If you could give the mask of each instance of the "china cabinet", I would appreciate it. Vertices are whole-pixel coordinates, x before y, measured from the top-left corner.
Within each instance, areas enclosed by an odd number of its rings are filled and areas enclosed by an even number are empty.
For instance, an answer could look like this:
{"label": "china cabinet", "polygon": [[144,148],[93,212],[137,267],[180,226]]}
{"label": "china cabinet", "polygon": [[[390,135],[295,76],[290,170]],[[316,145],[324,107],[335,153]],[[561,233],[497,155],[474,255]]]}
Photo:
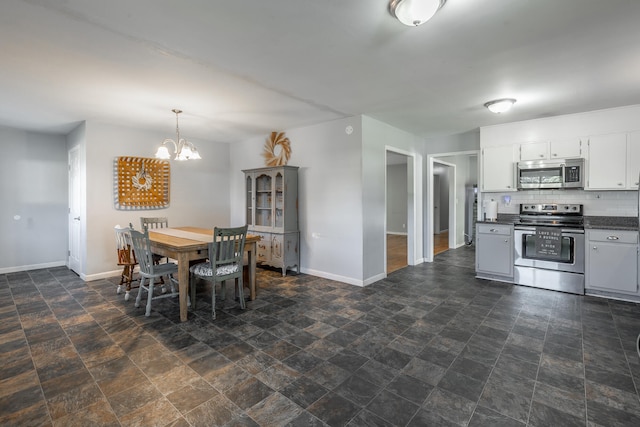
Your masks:
{"label": "china cabinet", "polygon": [[261,241],[257,245],[257,262],[282,269],[282,275],[286,275],[286,270],[295,267],[299,274],[300,268],[299,238],[298,217],[298,167],[290,166],[280,166],[243,170],[245,174],[246,208],[246,222],[250,233],[262,237]]}

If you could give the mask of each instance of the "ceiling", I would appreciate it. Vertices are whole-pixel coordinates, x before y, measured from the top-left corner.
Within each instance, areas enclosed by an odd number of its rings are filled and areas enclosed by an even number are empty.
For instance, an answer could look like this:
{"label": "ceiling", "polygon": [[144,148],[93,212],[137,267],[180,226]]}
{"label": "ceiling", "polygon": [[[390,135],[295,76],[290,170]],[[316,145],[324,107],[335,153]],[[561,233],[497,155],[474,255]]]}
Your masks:
{"label": "ceiling", "polygon": [[[420,27],[405,27],[388,13],[388,0],[233,0],[1,0],[0,7],[0,125],[45,132],[67,133],[84,119],[173,133],[175,122],[171,108],[181,108],[180,125],[183,136],[222,142],[232,142],[268,133],[363,114],[426,138],[465,132],[488,125],[640,103],[640,0],[449,0],[433,19]],[[514,96],[518,101],[511,113],[491,115],[482,105],[490,99]]]}

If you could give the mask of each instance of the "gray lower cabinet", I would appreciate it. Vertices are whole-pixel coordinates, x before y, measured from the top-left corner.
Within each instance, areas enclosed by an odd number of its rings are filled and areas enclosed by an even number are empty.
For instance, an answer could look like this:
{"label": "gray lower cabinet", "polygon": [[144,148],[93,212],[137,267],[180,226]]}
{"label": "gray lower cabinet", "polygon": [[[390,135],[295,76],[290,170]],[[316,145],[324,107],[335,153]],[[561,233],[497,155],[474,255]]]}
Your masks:
{"label": "gray lower cabinet", "polygon": [[591,291],[600,291],[630,295],[638,295],[638,232],[623,230],[587,230],[587,241],[585,257],[586,262],[585,281],[585,290],[588,294]]}
{"label": "gray lower cabinet", "polygon": [[505,281],[513,281],[514,259],[514,247],[513,226],[506,224],[498,224],[478,223],[476,231],[476,277]]}

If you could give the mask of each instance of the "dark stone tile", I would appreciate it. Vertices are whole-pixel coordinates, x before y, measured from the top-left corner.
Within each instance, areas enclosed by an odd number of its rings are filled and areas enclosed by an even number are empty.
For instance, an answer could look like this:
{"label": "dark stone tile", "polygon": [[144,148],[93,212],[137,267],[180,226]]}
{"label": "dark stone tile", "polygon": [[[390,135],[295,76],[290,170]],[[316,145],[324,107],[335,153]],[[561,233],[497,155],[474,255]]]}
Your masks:
{"label": "dark stone tile", "polygon": [[285,359],[301,350],[300,348],[284,340],[281,340],[276,342],[269,347],[263,350],[265,353],[279,360]]}
{"label": "dark stone tile", "polygon": [[374,359],[392,368],[399,370],[403,369],[409,361],[413,358],[408,355],[388,347],[386,347],[374,356]]}
{"label": "dark stone tile", "polygon": [[444,375],[438,383],[438,388],[461,396],[472,401],[477,401],[484,388],[485,382],[470,377],[450,369]]}
{"label": "dark stone tile", "polygon": [[521,358],[517,358],[510,355],[509,352],[504,352],[499,358],[495,366],[499,370],[508,374],[532,380],[536,379],[538,372],[538,364],[529,362]]}
{"label": "dark stone tile", "polygon": [[240,408],[244,410],[249,408],[272,394],[274,391],[256,378],[251,378],[225,391],[225,395]]}
{"label": "dark stone tile", "polygon": [[384,387],[396,376],[399,371],[395,369],[374,360],[370,360],[357,370],[354,375],[377,385]]}
{"label": "dark stone tile", "polygon": [[585,368],[586,379],[592,382],[604,385],[623,391],[630,393],[635,393],[636,390],[632,376],[595,366],[587,365]]}
{"label": "dark stone tile", "polygon": [[466,425],[470,419],[476,405],[476,401],[471,401],[461,396],[436,388],[431,393],[414,419],[408,424],[412,426],[429,425],[440,425],[444,426],[455,425]]}
{"label": "dark stone tile", "polygon": [[314,368],[304,375],[330,390],[336,387],[350,376],[352,373],[329,362],[325,361]]}
{"label": "dark stone tile", "polygon": [[364,409],[359,412],[347,425],[347,427],[360,427],[364,426],[371,427],[393,427],[395,424],[389,422],[379,417],[368,410]]}
{"label": "dark stone tile", "polygon": [[[517,421],[504,415],[479,405],[476,409],[468,425],[470,427],[526,427],[525,423]],[[542,426],[558,425],[560,424],[542,424]]]}
{"label": "dark stone tile", "polygon": [[479,381],[484,383],[489,376],[493,367],[473,360],[460,357],[454,361],[449,370],[460,373]]}
{"label": "dark stone tile", "polygon": [[548,406],[542,404],[534,401],[531,408],[531,412],[529,420],[529,425],[534,426],[546,426],[581,427],[585,425],[585,421],[584,417],[578,417]]}
{"label": "dark stone tile", "polygon": [[448,368],[458,355],[459,354],[446,351],[444,351],[429,345],[427,345],[417,356],[418,358],[445,368]]}
{"label": "dark stone tile", "polygon": [[301,351],[281,361],[288,366],[302,373],[309,371],[321,363],[323,360],[305,351]]}
{"label": "dark stone tile", "polygon": [[365,406],[378,394],[382,387],[376,385],[357,376],[350,376],[347,380],[334,389],[333,391],[360,406]]}
{"label": "dark stone tile", "polygon": [[528,417],[529,409],[532,400],[534,387],[534,381],[513,377],[507,373],[502,373],[495,369],[487,382],[481,397],[478,403],[481,405],[522,422],[526,422]]}
{"label": "dark stone tile", "polygon": [[434,387],[415,378],[407,375],[400,374],[385,388],[387,390],[416,404],[421,405]]}
{"label": "dark stone tile", "polygon": [[306,408],[313,403],[326,394],[328,390],[317,383],[305,377],[301,377],[280,391],[282,394],[298,404],[303,408]]}
{"label": "dark stone tile", "polygon": [[329,358],[329,362],[330,362],[350,372],[354,372],[358,369],[365,363],[370,359],[365,357],[346,349],[341,351],[333,357]]}
{"label": "dark stone tile", "polygon": [[598,402],[588,401],[587,417],[588,421],[597,425],[606,426],[635,426],[640,425],[640,417],[636,413],[632,413]]}
{"label": "dark stone tile", "polygon": [[285,427],[324,427],[325,425],[323,422],[306,410],[301,412],[298,416],[293,419],[286,424]]}
{"label": "dark stone tile", "polygon": [[306,409],[318,418],[331,426],[340,426],[345,425],[357,414],[360,409],[360,407],[340,396],[334,393],[328,393]]}

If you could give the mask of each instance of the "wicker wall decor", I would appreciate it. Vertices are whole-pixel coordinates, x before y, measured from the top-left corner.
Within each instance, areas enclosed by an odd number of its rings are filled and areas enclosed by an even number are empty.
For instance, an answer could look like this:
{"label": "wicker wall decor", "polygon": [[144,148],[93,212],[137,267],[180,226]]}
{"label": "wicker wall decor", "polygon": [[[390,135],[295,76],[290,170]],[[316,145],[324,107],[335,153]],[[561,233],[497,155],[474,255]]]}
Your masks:
{"label": "wicker wall decor", "polygon": [[114,204],[116,209],[123,210],[161,209],[169,207],[170,185],[170,164],[168,160],[161,160],[152,158],[132,157],[117,157],[114,161]]}

